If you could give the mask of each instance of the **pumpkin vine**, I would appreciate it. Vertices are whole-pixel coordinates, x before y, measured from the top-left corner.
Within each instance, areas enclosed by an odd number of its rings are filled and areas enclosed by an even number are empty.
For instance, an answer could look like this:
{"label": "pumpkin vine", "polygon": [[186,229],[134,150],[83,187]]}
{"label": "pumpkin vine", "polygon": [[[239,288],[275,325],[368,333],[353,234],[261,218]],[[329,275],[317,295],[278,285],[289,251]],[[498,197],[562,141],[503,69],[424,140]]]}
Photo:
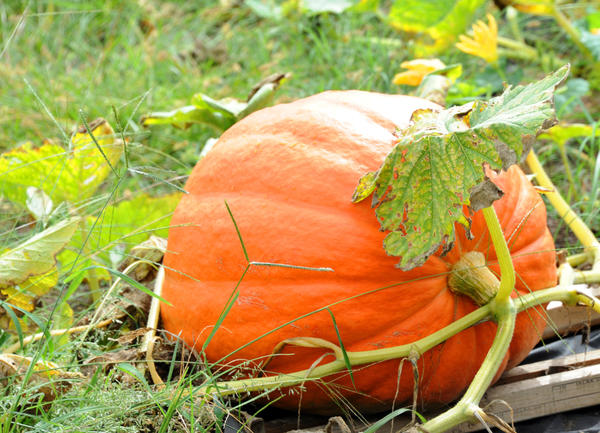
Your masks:
{"label": "pumpkin vine", "polygon": [[[505,368],[521,361],[540,338],[536,328],[546,323],[541,305],[555,299],[570,305],[584,304],[600,312],[600,301],[570,286],[577,279],[591,276],[565,272],[557,288],[554,245],[546,224],[545,207],[536,190],[515,163],[524,157],[538,132],[553,122],[552,93],[568,74],[567,66],[534,84],[509,88],[498,98],[448,110],[418,98],[353,91],[328,92],[253,113],[229,129],[197,165],[186,186],[187,191],[173,217],[165,261],[163,297],[173,305],[162,308],[163,327],[204,352],[209,363],[239,367],[245,379],[205,384],[194,391],[204,397],[302,387],[302,409],[330,413],[338,408],[314,381],[340,383],[343,397],[363,411],[379,411],[396,403],[413,401],[413,375],[396,376],[402,358],[409,358],[421,370],[418,405],[445,404],[462,397],[452,409],[421,426],[429,432],[442,432],[464,421],[485,417],[478,403],[495,376]],[[298,393],[283,391],[274,405],[293,410],[298,404]],[[486,294],[472,300],[455,291],[484,285]],[[585,237],[585,245],[593,249],[598,242]],[[376,213],[362,200],[370,196]],[[534,313],[519,314],[536,306]],[[273,266],[280,262],[298,266]],[[334,272],[313,272],[325,268]]]}

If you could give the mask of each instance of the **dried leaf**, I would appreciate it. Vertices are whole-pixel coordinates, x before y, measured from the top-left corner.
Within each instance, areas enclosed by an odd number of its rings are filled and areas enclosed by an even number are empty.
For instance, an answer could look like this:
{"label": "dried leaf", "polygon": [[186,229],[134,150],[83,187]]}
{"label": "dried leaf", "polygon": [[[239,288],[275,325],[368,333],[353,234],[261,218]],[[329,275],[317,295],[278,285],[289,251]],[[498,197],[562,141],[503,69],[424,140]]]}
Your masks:
{"label": "dried leaf", "polygon": [[158,265],[161,262],[167,246],[167,239],[156,236],[151,236],[151,238],[132,248],[127,259],[123,262],[119,268],[122,271],[136,261],[141,261],[133,270],[132,277],[138,281],[144,280],[148,275],[150,273],[156,270],[156,266],[151,265],[154,264]]}
{"label": "dried leaf", "polygon": [[86,376],[91,377],[95,373],[98,368],[100,368],[105,372],[115,365],[120,363],[140,360],[142,357],[142,353],[136,348],[128,348],[111,352],[103,353],[103,354],[86,359],[82,365],[81,370]]}
{"label": "dried leaf", "polygon": [[55,256],[70,240],[80,222],[80,218],[76,217],[63,221],[50,227],[34,236],[16,247],[0,255],[0,287],[7,287],[16,285],[21,283],[33,276],[44,274],[50,271],[54,268],[56,261]]}
{"label": "dried leaf", "polygon": [[[64,371],[58,364],[48,361],[38,360],[33,367],[33,372],[29,380],[29,384],[41,385],[39,389],[44,395],[44,401],[48,402],[53,400],[59,395],[70,389],[73,382],[80,381],[85,378],[81,373]],[[33,360],[32,358],[13,354],[0,354],[0,384],[6,386],[10,383],[20,382],[21,378],[25,376]]]}

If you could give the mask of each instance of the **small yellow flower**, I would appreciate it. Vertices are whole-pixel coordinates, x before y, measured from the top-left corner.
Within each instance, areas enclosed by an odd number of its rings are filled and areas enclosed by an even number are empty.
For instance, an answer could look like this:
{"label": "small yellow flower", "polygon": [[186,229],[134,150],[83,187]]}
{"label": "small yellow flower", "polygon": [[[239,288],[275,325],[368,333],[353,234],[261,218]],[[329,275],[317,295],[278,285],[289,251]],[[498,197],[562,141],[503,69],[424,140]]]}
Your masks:
{"label": "small yellow flower", "polygon": [[512,0],[507,3],[517,10],[528,14],[544,16],[552,16],[555,8],[554,0]]}
{"label": "small yellow flower", "polygon": [[404,84],[412,86],[418,86],[426,75],[437,70],[442,69],[446,66],[443,62],[438,59],[416,59],[401,63],[401,67],[408,70],[400,73],[399,73],[394,76],[393,83],[399,85]]}
{"label": "small yellow flower", "polygon": [[480,57],[490,64],[494,64],[498,61],[497,40],[497,24],[494,18],[491,14],[487,14],[488,24],[480,20],[475,23],[472,28],[473,38],[462,35],[459,36],[460,42],[456,44],[457,48],[465,53]]}

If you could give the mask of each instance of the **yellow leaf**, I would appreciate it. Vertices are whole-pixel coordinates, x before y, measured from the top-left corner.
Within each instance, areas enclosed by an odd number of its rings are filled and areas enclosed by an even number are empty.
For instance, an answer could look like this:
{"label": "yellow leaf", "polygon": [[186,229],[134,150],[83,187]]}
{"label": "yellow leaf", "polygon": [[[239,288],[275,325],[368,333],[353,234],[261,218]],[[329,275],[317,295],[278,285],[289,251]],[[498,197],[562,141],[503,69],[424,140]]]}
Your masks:
{"label": "yellow leaf", "polygon": [[407,71],[396,74],[393,80],[394,84],[400,85],[403,84],[413,86],[418,86],[422,81],[425,76],[437,70],[442,69],[446,66],[442,61],[436,58],[437,59],[416,59],[401,63],[401,67],[407,69]]}
{"label": "yellow leaf", "polygon": [[44,295],[58,283],[58,272],[54,269],[44,275],[31,277],[17,285],[4,287],[0,287],[0,292],[7,302],[29,312],[33,311],[35,307],[35,302],[39,297]]}
{"label": "yellow leaf", "polygon": [[89,124],[93,137],[81,128],[71,136],[70,150],[46,140],[42,146],[36,148],[29,142],[0,156],[0,194],[12,201],[26,206],[27,201],[27,188],[34,187],[44,192],[55,205],[65,201],[73,203],[89,198],[109,175],[122,154],[122,143],[114,138],[114,131],[104,119],[97,119]]}
{"label": "yellow leaf", "polygon": [[554,0],[512,0],[507,3],[517,10],[524,13],[535,15],[545,16],[549,16],[553,15],[555,6],[554,4]]}

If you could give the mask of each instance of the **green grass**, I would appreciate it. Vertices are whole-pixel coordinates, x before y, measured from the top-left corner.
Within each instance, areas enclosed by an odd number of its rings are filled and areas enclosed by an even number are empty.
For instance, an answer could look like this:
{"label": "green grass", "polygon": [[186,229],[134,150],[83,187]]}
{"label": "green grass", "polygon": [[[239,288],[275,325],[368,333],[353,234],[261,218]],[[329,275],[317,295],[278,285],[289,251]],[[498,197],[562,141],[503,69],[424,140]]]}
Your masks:
{"label": "green grass", "polygon": [[[0,62],[0,90],[3,100],[0,116],[0,147],[9,148],[20,142],[31,140],[38,143],[46,137],[62,137],[61,129],[68,133],[80,119],[79,110],[83,110],[90,119],[101,116],[111,119],[113,105],[130,132],[136,132],[138,118],[146,112],[164,110],[187,104],[193,93],[202,92],[216,98],[231,97],[243,99],[254,84],[271,73],[290,71],[294,76],[280,92],[281,100],[293,99],[329,89],[357,88],[391,92],[398,90],[390,81],[406,53],[366,42],[349,44],[353,37],[364,35],[379,37],[393,36],[391,29],[370,17],[357,16],[351,19],[341,19],[333,15],[275,23],[263,23],[244,7],[231,10],[221,10],[215,6],[201,9],[186,3],[156,3],[143,9],[133,2],[86,2],[85,7],[67,2],[31,3],[27,9],[0,5],[2,46],[6,47]],[[187,164],[181,171],[189,171],[209,131],[195,130],[184,133],[162,128],[153,132],[146,142],[149,147],[170,153]],[[137,155],[148,165],[164,164],[159,154],[147,156]],[[149,34],[144,34],[140,23],[143,19],[155,27]],[[28,10],[25,18],[14,12]],[[197,52],[199,57],[194,59],[191,52]]]}
{"label": "green grass", "polygon": [[[181,183],[196,162],[206,140],[217,133],[199,125],[183,131],[167,127],[141,128],[138,121],[143,114],[187,105],[193,93],[201,92],[216,98],[233,97],[244,101],[252,85],[274,72],[290,72],[294,75],[278,90],[277,102],[285,102],[330,89],[359,89],[391,93],[413,91],[391,83],[402,61],[412,57],[410,43],[372,14],[354,14],[309,16],[296,13],[279,21],[259,19],[248,7],[223,7],[219,1],[167,2],[34,0],[28,2],[8,1],[0,2],[0,152],[30,141],[39,146],[47,138],[66,146],[68,137],[83,115],[89,120],[103,116],[128,138],[130,165]],[[211,431],[223,418],[222,409],[200,408],[191,396],[172,399],[173,391],[186,390],[205,379],[197,365],[195,371],[185,381],[173,383],[163,392],[151,393],[146,384],[136,379],[128,367],[94,374],[86,386],[72,388],[47,407],[34,397],[38,386],[31,382],[23,387],[17,377],[0,395],[0,432],[43,431]],[[569,200],[596,232],[600,232],[600,139],[575,139],[569,144],[586,158],[569,153],[574,177],[582,182]],[[56,362],[67,369],[77,369],[84,360],[118,348],[113,339],[120,335],[118,325],[110,331],[93,331],[84,342],[75,337],[65,346],[56,339],[28,346],[23,353]],[[561,61],[572,61],[576,75],[587,69],[564,34],[548,19],[519,15],[519,25],[528,42],[542,53],[550,52]],[[482,89],[487,97],[503,89],[499,74],[480,60],[451,49],[441,57],[448,64],[459,62],[465,66],[462,80]],[[569,105],[562,105],[561,120],[600,125],[597,85],[590,79],[592,89],[584,95],[574,92]],[[26,210],[0,200],[0,250],[7,248],[28,234],[15,229],[31,222]],[[110,202],[137,195],[142,191],[155,195],[174,190],[152,177],[126,173]],[[558,66],[552,59],[540,64],[508,62],[502,64],[509,82],[531,81]],[[559,188],[565,193],[567,184],[557,146],[548,143],[540,155]],[[93,312],[86,283],[82,284],[69,299],[77,320]],[[112,175],[94,198],[96,203],[82,204],[80,213],[97,216],[118,180]],[[574,248],[577,244],[559,222],[554,224],[558,244]],[[93,249],[82,253],[81,259],[99,255],[105,266],[116,266],[106,252]],[[45,321],[58,298],[56,294],[34,313]],[[145,325],[130,318],[122,329],[133,329]],[[118,240],[109,245],[114,253],[126,254]],[[9,344],[7,334],[0,333],[0,353]],[[456,93],[456,101],[463,102],[477,95]],[[111,219],[98,220],[104,230],[110,230]],[[66,284],[60,284],[60,296],[68,290]],[[386,45],[385,40],[395,40],[398,44]]]}

